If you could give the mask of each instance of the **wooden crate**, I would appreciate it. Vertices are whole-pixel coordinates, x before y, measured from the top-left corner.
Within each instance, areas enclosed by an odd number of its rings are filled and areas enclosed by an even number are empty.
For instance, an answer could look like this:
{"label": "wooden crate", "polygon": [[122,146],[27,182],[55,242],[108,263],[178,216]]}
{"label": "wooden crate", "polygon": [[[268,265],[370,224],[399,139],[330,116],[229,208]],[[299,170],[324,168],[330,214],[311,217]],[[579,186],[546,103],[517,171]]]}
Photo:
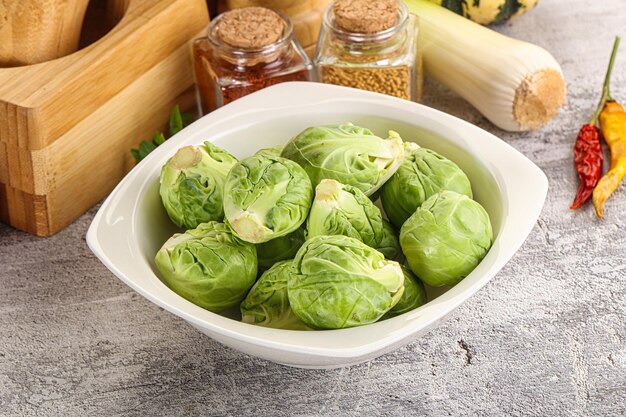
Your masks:
{"label": "wooden crate", "polygon": [[50,62],[22,67],[0,69],[0,220],[28,232],[43,236],[56,233],[104,197],[119,181],[129,169],[130,148],[162,128],[173,106],[178,103],[184,108],[193,107],[194,100],[192,67],[189,42],[205,31],[209,22],[205,0],[112,0],[107,3],[111,14],[123,16],[115,27],[101,39],[74,54]]}

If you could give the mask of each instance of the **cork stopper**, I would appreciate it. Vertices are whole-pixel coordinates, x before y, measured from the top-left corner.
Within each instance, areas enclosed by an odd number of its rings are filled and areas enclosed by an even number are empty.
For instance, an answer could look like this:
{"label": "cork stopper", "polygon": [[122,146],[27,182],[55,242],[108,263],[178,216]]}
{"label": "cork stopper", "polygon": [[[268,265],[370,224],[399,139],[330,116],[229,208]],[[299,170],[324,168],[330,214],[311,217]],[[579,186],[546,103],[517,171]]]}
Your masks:
{"label": "cork stopper", "polygon": [[335,17],[335,22],[338,27],[347,32],[372,34],[386,30],[396,25],[398,9],[398,0],[336,0],[333,5],[333,10]]}
{"label": "cork stopper", "polygon": [[261,7],[248,7],[231,10],[223,14],[218,24],[217,29],[219,38],[225,43],[233,47],[244,49],[258,49],[273,44],[282,38],[286,24],[282,17],[275,12],[269,9]]}
{"label": "cork stopper", "polygon": [[527,77],[516,90],[513,108],[514,117],[523,130],[532,130],[539,129],[551,120],[565,101],[566,91],[565,83],[561,74],[553,69],[547,69],[538,71]]}

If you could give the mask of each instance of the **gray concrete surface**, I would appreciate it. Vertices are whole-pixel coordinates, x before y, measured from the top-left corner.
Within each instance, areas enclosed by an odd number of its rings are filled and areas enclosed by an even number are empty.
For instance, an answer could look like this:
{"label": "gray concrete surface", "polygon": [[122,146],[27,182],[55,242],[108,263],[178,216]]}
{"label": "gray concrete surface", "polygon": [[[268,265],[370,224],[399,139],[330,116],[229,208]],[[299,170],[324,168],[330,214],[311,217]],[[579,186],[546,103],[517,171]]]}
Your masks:
{"label": "gray concrete surface", "polygon": [[[565,68],[570,99],[560,116],[540,132],[519,135],[500,132],[444,87],[427,84],[427,103],[463,118],[499,135],[538,164],[550,178],[550,190],[543,213],[524,246],[495,279],[451,317],[446,323],[411,345],[366,364],[338,370],[314,371],[291,369],[253,358],[223,347],[134,293],[100,265],[85,245],[84,236],[95,209],[53,238],[39,239],[0,225],[0,416],[91,416],[125,415],[134,416],[222,415],[299,416],[447,415],[626,416],[626,185],[606,204],[607,219],[598,222],[590,207],[575,213],[567,210],[577,186],[571,153],[575,134],[594,108],[614,34],[626,35],[626,11],[623,0],[586,1],[543,0],[537,10],[497,29],[550,49]],[[626,43],[614,78],[614,95],[626,103]]]}

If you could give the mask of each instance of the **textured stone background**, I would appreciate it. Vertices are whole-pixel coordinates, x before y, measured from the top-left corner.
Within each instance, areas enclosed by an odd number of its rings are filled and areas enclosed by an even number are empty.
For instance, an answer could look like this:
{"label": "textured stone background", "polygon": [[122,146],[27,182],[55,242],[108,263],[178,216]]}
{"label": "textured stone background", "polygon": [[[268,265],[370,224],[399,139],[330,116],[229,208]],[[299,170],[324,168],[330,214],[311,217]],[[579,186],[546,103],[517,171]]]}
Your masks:
{"label": "textured stone background", "polygon": [[[500,132],[467,105],[444,88],[429,82],[426,89],[428,104],[465,119],[499,135],[538,164],[550,178],[550,190],[543,213],[524,246],[499,275],[439,328],[407,347],[363,365],[336,370],[308,371],[288,368],[252,358],[221,346],[134,293],[98,263],[86,246],[84,236],[95,209],[54,238],[38,239],[0,225],[0,415],[78,416],[89,415],[354,415],[465,415],[626,416],[626,186],[622,186],[606,207],[607,219],[598,222],[590,207],[572,214],[567,208],[578,185],[570,155],[576,132],[594,108],[614,34],[626,35],[626,11],[623,0],[543,0],[534,12],[496,29],[549,48],[562,64],[569,86],[569,101],[560,116],[540,132],[519,135]],[[614,79],[614,95],[626,103],[626,47],[624,43]]]}

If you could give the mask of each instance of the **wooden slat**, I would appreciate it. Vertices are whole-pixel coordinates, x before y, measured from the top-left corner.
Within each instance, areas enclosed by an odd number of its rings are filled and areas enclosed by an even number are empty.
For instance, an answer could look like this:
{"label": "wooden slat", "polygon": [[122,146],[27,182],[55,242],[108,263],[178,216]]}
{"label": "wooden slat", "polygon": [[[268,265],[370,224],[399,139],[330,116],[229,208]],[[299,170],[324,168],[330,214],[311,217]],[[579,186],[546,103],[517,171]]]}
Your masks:
{"label": "wooden slat", "polygon": [[[127,163],[130,147],[134,145],[141,136],[137,135],[130,135],[114,147],[104,142],[96,141],[91,150],[100,155],[99,162],[99,167],[85,170],[76,171],[62,179],[57,179],[56,187],[47,195],[50,223],[49,234],[57,233],[105,197],[119,182],[128,171],[129,167]],[[195,89],[189,89],[179,97],[164,101],[154,108],[154,116],[150,116],[151,121],[138,120],[138,124],[145,129],[145,125],[154,124],[156,119],[166,121],[173,105],[178,103],[184,108],[189,108],[195,106]]]}
{"label": "wooden slat", "polygon": [[[135,120],[136,127],[123,135],[117,135],[122,126],[117,126],[110,120],[103,120],[112,127],[108,132],[99,127],[93,131],[100,131],[103,136],[95,139],[76,153],[71,153],[55,179],[55,188],[45,195],[36,195],[1,184],[0,189],[0,204],[6,201],[8,212],[3,214],[0,207],[0,220],[22,230],[41,236],[47,236],[57,233],[106,196],[132,167],[129,163],[130,148],[134,146],[144,137],[146,132],[161,128],[174,105],[178,104],[184,109],[191,109],[195,107],[195,91],[192,86],[177,97],[159,100],[151,112],[137,112],[141,116]],[[100,140],[110,132],[112,141]],[[71,160],[77,162],[72,165]]]}
{"label": "wooden slat", "polygon": [[7,144],[0,142],[0,183],[7,184],[9,183],[9,174],[8,161]]}
{"label": "wooden slat", "polygon": [[102,39],[67,57],[41,64],[18,68],[0,69],[0,220],[26,231],[42,236],[56,233],[103,198],[120,180],[130,168],[130,149],[162,128],[175,103],[186,109],[196,106],[189,41],[205,32],[208,21],[205,0],[112,0],[118,10],[111,13],[120,13],[127,2],[128,7],[118,25]]}
{"label": "wooden slat", "polygon": [[0,184],[0,221],[7,223],[17,228],[39,236],[46,236],[50,235],[48,205],[46,196],[38,196],[27,193],[4,184]]}
{"label": "wooden slat", "polygon": [[69,181],[80,181],[85,171],[93,169],[93,164],[102,165],[102,156],[92,152],[96,142],[106,143],[109,149],[103,151],[108,155],[113,154],[117,157],[129,152],[130,148],[143,139],[149,139],[152,134],[167,118],[167,113],[172,109],[165,106],[193,85],[193,77],[189,45],[183,45],[166,59],[162,61],[100,108],[78,124],[51,145],[41,150],[30,151],[8,144],[3,144],[2,150],[8,165],[8,178],[2,182],[12,187],[35,195],[44,195],[56,188],[58,183]]}
{"label": "wooden slat", "polygon": [[[0,69],[0,101],[30,110],[26,112],[28,129],[16,129],[0,136],[0,140],[30,150],[38,150],[48,146],[157,63],[161,61],[207,26],[208,18],[205,0],[130,0],[127,12],[116,27],[101,40],[76,53],[54,61],[20,68]],[[0,107],[0,113],[7,111],[4,115],[0,114],[0,120],[9,119],[9,126],[16,124],[17,113],[11,110],[11,106]]]}
{"label": "wooden slat", "polygon": [[6,187],[4,183],[0,182],[0,222],[7,223],[5,224],[10,224],[9,214],[8,209],[8,202],[6,190]]}

